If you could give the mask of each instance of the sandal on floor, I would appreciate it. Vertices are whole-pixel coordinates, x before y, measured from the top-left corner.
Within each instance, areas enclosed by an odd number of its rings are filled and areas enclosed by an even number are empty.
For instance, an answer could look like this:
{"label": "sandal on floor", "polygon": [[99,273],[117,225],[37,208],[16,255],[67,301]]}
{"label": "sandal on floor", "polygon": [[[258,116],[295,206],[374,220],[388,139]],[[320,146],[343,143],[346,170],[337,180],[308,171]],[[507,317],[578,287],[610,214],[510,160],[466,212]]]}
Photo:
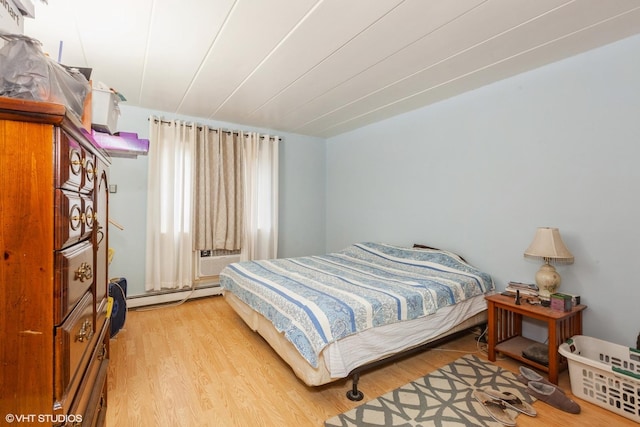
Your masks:
{"label": "sandal on floor", "polygon": [[516,426],[515,420],[510,413],[504,411],[507,407],[502,400],[493,398],[489,395],[481,390],[474,390],[473,393],[474,398],[482,404],[488,414],[496,421],[508,426]]}
{"label": "sandal on floor", "polygon": [[485,393],[491,397],[491,398],[501,400],[507,407],[524,414],[533,417],[537,415],[536,411],[529,403],[522,401],[519,397],[512,393],[506,391],[504,392],[492,389],[482,389],[481,391]]}

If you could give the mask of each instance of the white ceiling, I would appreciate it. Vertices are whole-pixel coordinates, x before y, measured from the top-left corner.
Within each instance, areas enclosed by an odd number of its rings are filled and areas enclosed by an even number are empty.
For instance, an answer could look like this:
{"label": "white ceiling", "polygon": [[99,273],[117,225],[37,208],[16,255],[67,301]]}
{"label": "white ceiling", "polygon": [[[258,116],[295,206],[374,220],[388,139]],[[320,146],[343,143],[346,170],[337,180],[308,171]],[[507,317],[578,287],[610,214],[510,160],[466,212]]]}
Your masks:
{"label": "white ceiling", "polygon": [[44,50],[67,65],[93,68],[92,80],[104,82],[126,96],[128,104],[173,113],[322,137],[328,137],[471,90],[495,81],[640,33],[640,0],[180,0],[48,0],[48,5],[36,0],[36,19],[25,19],[25,33],[43,42]]}

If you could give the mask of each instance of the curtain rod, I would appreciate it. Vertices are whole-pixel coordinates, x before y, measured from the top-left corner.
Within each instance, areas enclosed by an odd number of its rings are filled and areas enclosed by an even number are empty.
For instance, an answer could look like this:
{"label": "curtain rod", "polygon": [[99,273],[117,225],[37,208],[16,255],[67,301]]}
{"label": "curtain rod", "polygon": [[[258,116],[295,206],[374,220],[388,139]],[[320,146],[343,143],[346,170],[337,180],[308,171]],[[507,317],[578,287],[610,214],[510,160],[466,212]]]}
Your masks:
{"label": "curtain rod", "polygon": [[[240,136],[241,136],[246,132],[235,131],[223,130],[221,131],[227,134],[232,134]],[[164,124],[170,124],[173,122],[171,121],[154,118],[154,122]],[[209,128],[209,131],[218,132],[218,129],[214,128]],[[198,130],[203,130],[204,128],[203,126],[199,125],[197,127]],[[185,126],[189,127],[193,127],[193,124],[185,124]],[[269,136],[270,139],[275,139],[275,136]],[[282,141],[282,138],[278,137],[278,141]],[[260,136],[261,139],[264,139],[264,136]]]}

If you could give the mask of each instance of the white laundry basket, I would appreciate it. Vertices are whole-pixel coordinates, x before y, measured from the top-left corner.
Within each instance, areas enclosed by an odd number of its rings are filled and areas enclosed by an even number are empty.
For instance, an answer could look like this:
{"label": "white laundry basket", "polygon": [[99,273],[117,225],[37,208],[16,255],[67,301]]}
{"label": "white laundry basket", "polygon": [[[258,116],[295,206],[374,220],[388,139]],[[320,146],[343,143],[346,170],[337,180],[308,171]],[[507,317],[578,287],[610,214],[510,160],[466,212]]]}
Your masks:
{"label": "white laundry basket", "polygon": [[559,347],[560,354],[567,358],[572,392],[575,396],[590,402],[640,423],[640,351],[587,336],[578,335],[569,339]]}

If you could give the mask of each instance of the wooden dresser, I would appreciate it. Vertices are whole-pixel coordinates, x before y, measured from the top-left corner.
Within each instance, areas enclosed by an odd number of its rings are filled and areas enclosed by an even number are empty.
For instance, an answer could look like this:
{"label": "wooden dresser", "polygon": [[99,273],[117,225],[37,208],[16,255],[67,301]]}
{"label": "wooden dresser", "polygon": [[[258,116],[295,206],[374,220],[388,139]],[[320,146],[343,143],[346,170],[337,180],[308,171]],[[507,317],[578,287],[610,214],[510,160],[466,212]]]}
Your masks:
{"label": "wooden dresser", "polygon": [[109,344],[109,323],[107,318],[108,198],[108,175],[109,157],[93,143],[90,133],[61,105],[0,97],[0,329],[0,425],[75,426],[104,425],[106,414],[106,384]]}

